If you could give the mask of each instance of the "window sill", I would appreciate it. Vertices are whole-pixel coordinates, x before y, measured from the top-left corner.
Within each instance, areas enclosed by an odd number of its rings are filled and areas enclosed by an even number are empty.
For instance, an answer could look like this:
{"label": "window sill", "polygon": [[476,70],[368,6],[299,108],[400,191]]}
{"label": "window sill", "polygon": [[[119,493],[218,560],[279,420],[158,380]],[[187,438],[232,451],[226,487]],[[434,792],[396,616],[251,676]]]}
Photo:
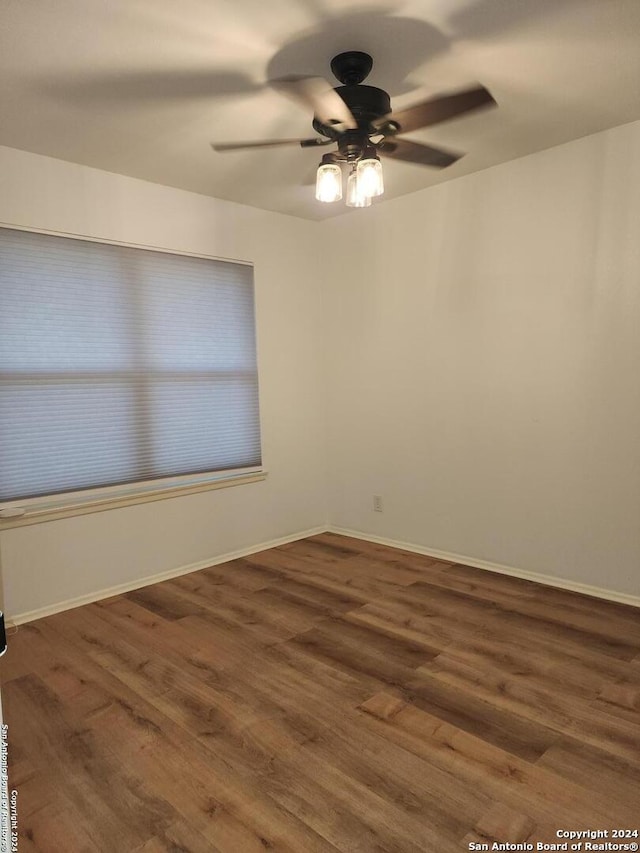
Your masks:
{"label": "window sill", "polygon": [[[36,503],[20,505],[16,502],[13,506],[25,510],[21,514],[4,517],[0,516],[0,531],[82,515],[172,498],[239,485],[264,481],[267,477],[267,471],[254,471],[226,476],[213,476],[209,479],[201,479],[174,484],[146,488],[141,484],[137,491],[130,487],[127,491],[117,490],[106,494],[83,497],[76,496],[68,501],[51,499],[48,503]],[[5,511],[11,509],[4,506]]]}

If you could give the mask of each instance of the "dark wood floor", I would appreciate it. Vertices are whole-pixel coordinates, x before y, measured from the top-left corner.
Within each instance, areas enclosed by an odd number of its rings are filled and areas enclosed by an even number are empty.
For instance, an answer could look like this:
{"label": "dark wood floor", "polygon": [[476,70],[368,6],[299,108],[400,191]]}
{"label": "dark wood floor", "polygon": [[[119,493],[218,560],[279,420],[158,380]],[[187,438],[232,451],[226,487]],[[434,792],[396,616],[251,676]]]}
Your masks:
{"label": "dark wood floor", "polygon": [[556,830],[640,827],[640,610],[334,535],[325,534],[21,626],[2,661],[2,696],[10,732],[10,786],[19,789],[20,853],[202,851],[228,853],[344,851],[350,853],[461,853],[473,841],[557,841]]}

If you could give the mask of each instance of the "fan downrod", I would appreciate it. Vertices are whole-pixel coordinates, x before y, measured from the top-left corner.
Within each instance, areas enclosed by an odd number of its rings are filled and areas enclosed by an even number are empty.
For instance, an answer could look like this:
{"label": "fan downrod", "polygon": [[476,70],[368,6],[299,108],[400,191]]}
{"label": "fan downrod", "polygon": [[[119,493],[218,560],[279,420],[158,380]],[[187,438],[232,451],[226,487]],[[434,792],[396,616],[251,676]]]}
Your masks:
{"label": "fan downrod", "polygon": [[334,75],[343,85],[348,86],[357,85],[363,82],[369,74],[373,66],[373,59],[369,54],[359,51],[348,51],[336,55],[331,61],[331,69]]}

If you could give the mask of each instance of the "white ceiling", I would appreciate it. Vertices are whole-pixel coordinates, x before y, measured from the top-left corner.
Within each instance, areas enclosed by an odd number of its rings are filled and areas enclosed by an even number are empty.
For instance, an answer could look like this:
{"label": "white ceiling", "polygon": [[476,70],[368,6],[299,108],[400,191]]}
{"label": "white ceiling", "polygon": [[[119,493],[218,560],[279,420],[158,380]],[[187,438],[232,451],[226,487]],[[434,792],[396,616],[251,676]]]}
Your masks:
{"label": "white ceiling", "polygon": [[209,142],[311,136],[310,118],[301,107],[265,86],[265,80],[291,73],[323,75],[337,85],[329,69],[330,57],[346,49],[364,50],[374,56],[374,69],[366,82],[388,90],[397,109],[432,95],[481,83],[491,90],[500,107],[412,134],[410,138],[469,153],[459,162],[443,171],[384,160],[386,195],[376,203],[579,137],[640,118],[640,0],[421,0],[386,3],[376,0],[208,0],[4,0],[0,6],[0,144],[313,220],[346,212],[343,204],[327,205],[315,201],[311,182],[319,157],[318,151],[289,148],[227,154],[211,152]]}

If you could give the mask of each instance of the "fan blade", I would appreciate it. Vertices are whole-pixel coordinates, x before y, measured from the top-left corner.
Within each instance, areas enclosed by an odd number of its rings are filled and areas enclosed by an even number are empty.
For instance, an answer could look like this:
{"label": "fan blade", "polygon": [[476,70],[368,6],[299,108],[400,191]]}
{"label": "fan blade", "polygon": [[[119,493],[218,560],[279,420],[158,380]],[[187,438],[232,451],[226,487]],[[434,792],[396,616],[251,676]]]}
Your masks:
{"label": "fan blade", "polygon": [[436,124],[465,114],[478,109],[497,105],[489,91],[483,87],[478,87],[451,95],[434,98],[395,113],[388,114],[375,122],[375,126],[383,130],[385,125],[391,122],[399,127],[398,132],[405,133]]}
{"label": "fan blade", "polygon": [[383,140],[375,147],[383,154],[392,158],[412,163],[440,168],[448,166],[460,159],[463,155],[454,153],[441,149],[435,148],[396,137]]}
{"label": "fan blade", "polygon": [[331,85],[321,77],[299,76],[289,76],[270,81],[270,85],[280,92],[313,111],[314,116],[324,125],[332,125],[338,130],[356,129],[358,124],[344,101]]}
{"label": "fan blade", "polygon": [[308,139],[296,139],[274,140],[255,141],[226,143],[210,143],[213,150],[217,152],[233,151],[237,150],[259,148],[273,147],[291,145],[297,145],[301,147],[316,147],[331,144],[334,140],[319,137]]}

